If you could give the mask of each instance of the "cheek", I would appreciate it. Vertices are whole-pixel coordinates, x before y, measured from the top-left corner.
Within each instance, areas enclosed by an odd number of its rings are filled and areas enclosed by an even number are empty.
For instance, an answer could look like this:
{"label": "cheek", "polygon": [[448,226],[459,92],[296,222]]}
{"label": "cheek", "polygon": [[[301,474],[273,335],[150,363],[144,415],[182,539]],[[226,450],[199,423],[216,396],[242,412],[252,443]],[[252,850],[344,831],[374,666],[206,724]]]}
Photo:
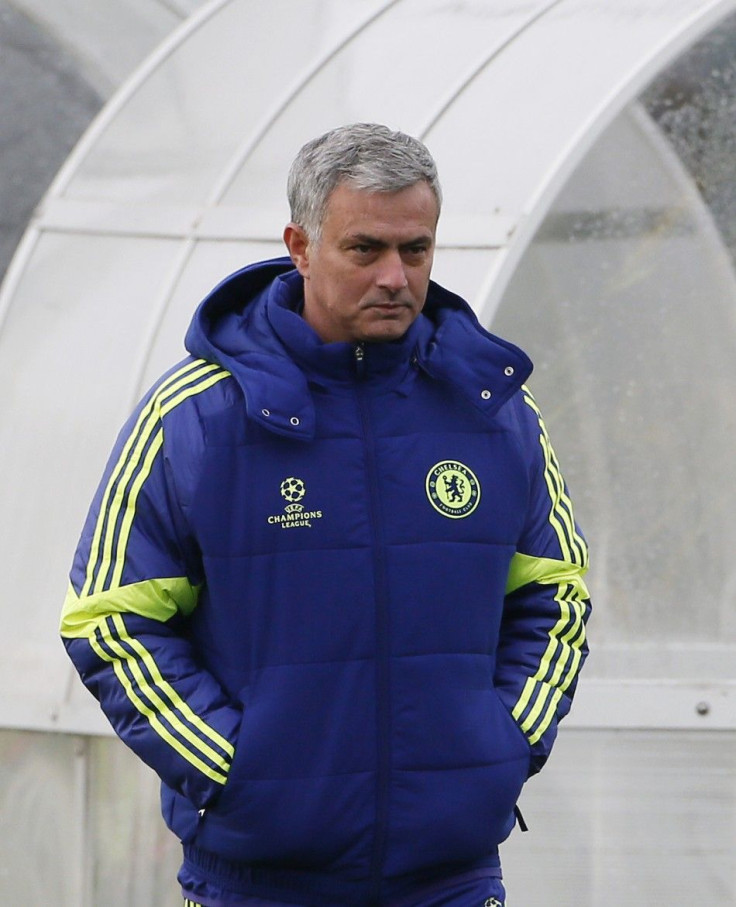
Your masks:
{"label": "cheek", "polygon": [[335,295],[339,302],[342,308],[348,309],[357,306],[362,299],[370,294],[373,286],[372,278],[370,274],[362,271],[357,273],[347,271],[342,274],[341,278],[335,285]]}
{"label": "cheek", "polygon": [[430,269],[426,268],[411,274],[408,279],[410,288],[413,296],[419,301],[423,302],[427,295],[430,276]]}

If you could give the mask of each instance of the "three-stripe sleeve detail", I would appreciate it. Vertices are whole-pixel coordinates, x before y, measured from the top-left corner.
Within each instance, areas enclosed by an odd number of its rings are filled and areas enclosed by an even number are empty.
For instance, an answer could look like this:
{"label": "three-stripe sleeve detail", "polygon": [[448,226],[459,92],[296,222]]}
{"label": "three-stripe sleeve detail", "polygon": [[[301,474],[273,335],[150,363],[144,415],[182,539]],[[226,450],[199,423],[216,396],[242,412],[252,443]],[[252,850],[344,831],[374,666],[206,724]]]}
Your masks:
{"label": "three-stripe sleeve detail", "polygon": [[139,494],[152,469],[157,455],[163,444],[162,417],[188,398],[202,392],[230,374],[217,365],[197,360],[184,366],[162,382],[143,407],[111,471],[102,497],[100,511],[93,533],[85,578],[80,597],[120,587],[126,552]]}
{"label": "three-stripe sleeve detail", "polygon": [[578,590],[572,584],[560,583],[555,598],[560,610],[560,615],[554,626],[549,632],[549,640],[535,675],[528,678],[512,713],[531,743],[536,743],[553,722],[559,701],[576,677],[580,666],[585,635],[584,623],[585,603],[580,599]]}
{"label": "three-stripe sleeve detail", "polygon": [[549,493],[550,501],[549,521],[557,536],[562,554],[562,559],[586,569],[588,564],[588,553],[587,544],[577,530],[573,513],[572,503],[567,493],[559,465],[540,411],[534,399],[524,386],[524,401],[536,414],[540,430],[539,441],[545,461],[544,479]]}
{"label": "three-stripe sleeve detail", "polygon": [[[549,632],[549,638],[535,674],[528,678],[512,713],[531,744],[537,743],[554,721],[560,699],[574,681],[580,668],[585,640],[585,619],[587,607],[587,590],[581,578],[588,568],[588,550],[586,542],[577,529],[570,499],[540,411],[528,390],[524,387],[524,401],[536,414],[540,430],[539,441],[544,457],[544,478],[550,501],[548,519],[559,543],[562,561],[577,574],[574,582],[558,581],[554,599],[559,609],[559,617]],[[550,578],[551,585],[555,585],[555,579]],[[536,581],[544,584],[543,578]]]}
{"label": "three-stripe sleeve detail", "polygon": [[[203,719],[164,677],[153,655],[140,640],[128,632],[121,601],[133,586],[122,586],[123,572],[140,493],[151,473],[164,441],[163,417],[189,398],[205,391],[231,374],[220,366],[195,359],[178,369],[161,382],[142,407],[111,468],[102,492],[99,511],[94,525],[82,588],[78,597],[73,589],[69,607],[79,614],[89,613],[83,628],[73,627],[72,636],[85,636],[96,655],[110,665],[127,699],[160,738],[192,766],[214,782],[221,784],[226,782],[234,751],[233,745]],[[135,585],[140,598],[140,609],[130,608],[131,613],[158,619],[157,611],[166,612],[145,597],[183,592],[190,606],[195,592],[185,579],[144,580]],[[108,611],[104,605],[108,596],[117,598]]]}
{"label": "three-stripe sleeve detail", "polygon": [[138,639],[129,635],[123,617],[117,613],[100,621],[89,642],[98,657],[111,664],[116,675],[128,698],[139,713],[145,717],[154,731],[186,760],[210,779],[221,784],[225,784],[234,752],[232,744],[200,718],[162,675],[152,655]]}

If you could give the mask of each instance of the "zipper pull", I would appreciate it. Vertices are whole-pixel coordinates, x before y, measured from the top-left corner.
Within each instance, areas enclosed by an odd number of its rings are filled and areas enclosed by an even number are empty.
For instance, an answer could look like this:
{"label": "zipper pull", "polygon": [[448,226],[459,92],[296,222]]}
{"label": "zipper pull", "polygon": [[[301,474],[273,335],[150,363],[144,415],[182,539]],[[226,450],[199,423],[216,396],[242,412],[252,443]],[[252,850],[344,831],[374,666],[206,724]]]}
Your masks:
{"label": "zipper pull", "polygon": [[362,377],[364,373],[364,368],[365,348],[363,342],[358,342],[355,346],[354,352],[356,368],[356,372],[359,377]]}

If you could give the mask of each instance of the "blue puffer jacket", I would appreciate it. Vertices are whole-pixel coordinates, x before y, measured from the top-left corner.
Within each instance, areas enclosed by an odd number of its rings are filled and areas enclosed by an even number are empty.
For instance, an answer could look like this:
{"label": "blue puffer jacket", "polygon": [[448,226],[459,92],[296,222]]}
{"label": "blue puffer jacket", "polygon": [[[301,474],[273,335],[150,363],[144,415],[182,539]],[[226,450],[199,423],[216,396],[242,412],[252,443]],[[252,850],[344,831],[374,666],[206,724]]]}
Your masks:
{"label": "blue puffer jacket", "polygon": [[369,904],[437,875],[497,866],[497,845],[510,833],[521,785],[544,762],[570,701],[585,653],[587,551],[538,408],[524,384],[532,366],[522,351],[484,331],[465,302],[432,283],[425,310],[401,341],[382,344],[322,344],[300,316],[301,279],[286,259],[248,267],[223,282],[199,307],[186,339],[191,356],[167,374],[144,399],[118,439],[77,549],[61,629],[69,654],[120,736],[162,777],[164,819],[183,841],[189,870],[233,890],[286,900],[308,891],[311,904]]}

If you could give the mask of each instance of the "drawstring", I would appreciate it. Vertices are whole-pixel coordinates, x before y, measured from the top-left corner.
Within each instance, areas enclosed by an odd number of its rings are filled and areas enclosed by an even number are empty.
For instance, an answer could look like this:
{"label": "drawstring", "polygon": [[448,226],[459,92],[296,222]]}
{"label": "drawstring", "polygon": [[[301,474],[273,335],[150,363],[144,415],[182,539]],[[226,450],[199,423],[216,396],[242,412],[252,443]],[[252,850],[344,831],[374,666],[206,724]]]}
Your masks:
{"label": "drawstring", "polygon": [[521,832],[528,832],[528,827],[521,812],[521,811],[517,804],[514,808],[514,814],[518,824]]}

